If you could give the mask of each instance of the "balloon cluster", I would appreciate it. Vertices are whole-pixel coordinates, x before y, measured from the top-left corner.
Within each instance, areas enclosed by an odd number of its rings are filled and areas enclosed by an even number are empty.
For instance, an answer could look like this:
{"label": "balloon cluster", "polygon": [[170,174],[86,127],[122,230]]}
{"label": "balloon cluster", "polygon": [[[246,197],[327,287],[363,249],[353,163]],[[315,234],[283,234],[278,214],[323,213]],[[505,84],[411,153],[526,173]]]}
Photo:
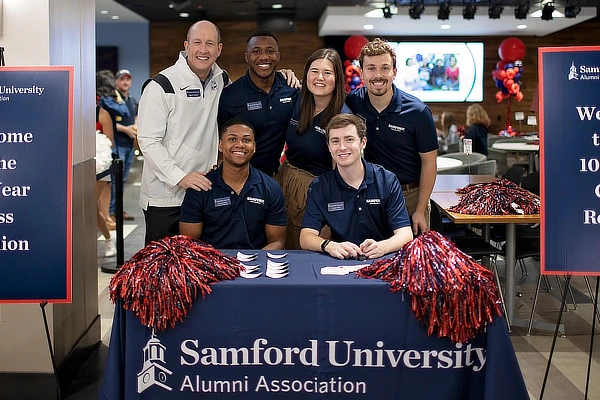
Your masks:
{"label": "balloon cluster", "polygon": [[502,41],[498,49],[498,53],[501,59],[496,65],[496,69],[491,73],[499,90],[495,96],[498,104],[504,99],[508,99],[513,95],[519,103],[523,98],[523,94],[521,91],[521,76],[523,68],[522,60],[525,54],[525,46],[521,40],[511,37]]}
{"label": "balloon cluster", "polygon": [[352,90],[361,87],[364,83],[360,75],[360,70],[357,59],[363,46],[370,41],[364,36],[355,35],[350,37],[345,41],[344,48],[344,52],[347,58],[344,62],[345,84],[345,92],[348,93]]}

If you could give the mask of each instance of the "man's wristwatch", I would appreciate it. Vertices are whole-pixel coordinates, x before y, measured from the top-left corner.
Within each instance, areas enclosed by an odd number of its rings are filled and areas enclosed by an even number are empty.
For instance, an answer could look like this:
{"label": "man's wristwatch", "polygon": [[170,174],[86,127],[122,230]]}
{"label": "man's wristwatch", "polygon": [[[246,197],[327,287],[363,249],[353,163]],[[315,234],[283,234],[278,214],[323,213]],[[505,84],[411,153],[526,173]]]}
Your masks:
{"label": "man's wristwatch", "polygon": [[323,241],[321,245],[321,249],[324,254],[327,251],[325,250],[326,246],[330,243],[330,240],[327,239]]}

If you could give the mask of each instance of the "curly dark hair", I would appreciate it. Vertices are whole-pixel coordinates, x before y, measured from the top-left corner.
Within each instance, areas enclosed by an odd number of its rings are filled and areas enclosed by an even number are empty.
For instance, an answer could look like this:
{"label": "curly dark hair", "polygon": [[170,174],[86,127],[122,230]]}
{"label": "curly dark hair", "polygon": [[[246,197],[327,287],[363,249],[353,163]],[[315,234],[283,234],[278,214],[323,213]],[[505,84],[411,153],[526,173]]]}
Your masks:
{"label": "curly dark hair", "polygon": [[108,70],[102,70],[97,72],[96,77],[96,96],[110,96],[116,98],[116,88],[115,77],[112,71]]}

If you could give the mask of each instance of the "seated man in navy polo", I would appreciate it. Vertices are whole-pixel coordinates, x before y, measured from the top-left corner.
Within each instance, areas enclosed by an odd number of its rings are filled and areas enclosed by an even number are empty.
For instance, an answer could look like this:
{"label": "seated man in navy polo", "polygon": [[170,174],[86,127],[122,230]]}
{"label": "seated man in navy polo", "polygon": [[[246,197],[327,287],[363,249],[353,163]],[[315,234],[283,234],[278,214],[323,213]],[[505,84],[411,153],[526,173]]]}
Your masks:
{"label": "seated man in navy polo", "polygon": [[286,223],[286,211],[282,191],[274,179],[252,167],[250,161],[256,149],[254,138],[254,131],[250,123],[240,118],[234,118],[223,125],[220,131],[220,137],[218,148],[223,160],[220,166],[206,175],[212,183],[212,189],[208,191],[187,190],[182,205],[180,220],[180,233],[203,241],[221,249],[259,249],[272,250],[283,249],[285,243]]}
{"label": "seated man in navy polo", "polygon": [[[351,114],[339,114],[332,119],[326,129],[326,137],[333,160],[337,165],[335,169],[316,178],[309,187],[305,213],[300,236],[300,244],[303,249],[325,252],[336,258],[376,258],[397,251],[406,243],[413,239],[411,225],[400,185],[396,176],[382,167],[365,161],[360,155],[366,144],[366,126],[360,118]],[[331,228],[331,240],[320,237],[319,233],[325,224]]]}
{"label": "seated man in navy polo", "polygon": [[275,175],[280,165],[280,160],[285,140],[285,133],[299,96],[299,89],[287,86],[285,76],[277,71],[277,66],[280,59],[280,52],[278,40],[270,31],[259,30],[252,33],[246,41],[245,58],[248,66],[246,74],[224,89],[219,102],[218,120],[219,126],[233,117],[242,117],[251,123],[256,133],[257,151],[251,162],[252,166],[271,176]]}

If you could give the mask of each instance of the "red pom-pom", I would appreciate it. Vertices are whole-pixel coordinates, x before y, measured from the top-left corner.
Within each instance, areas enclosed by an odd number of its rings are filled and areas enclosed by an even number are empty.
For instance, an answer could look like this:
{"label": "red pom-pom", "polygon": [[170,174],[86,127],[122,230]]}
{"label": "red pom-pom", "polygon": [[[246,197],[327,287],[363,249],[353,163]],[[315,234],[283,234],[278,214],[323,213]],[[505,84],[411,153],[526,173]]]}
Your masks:
{"label": "red pom-pom", "polygon": [[159,330],[164,330],[169,326],[173,327],[186,316],[198,294],[203,297],[211,292],[210,285],[222,280],[229,280],[239,276],[243,267],[237,259],[226,255],[207,244],[183,235],[179,235],[154,241],[138,252],[118,270],[111,280],[109,287],[112,303],[121,298],[123,308],[129,310],[138,317],[143,325]]}

